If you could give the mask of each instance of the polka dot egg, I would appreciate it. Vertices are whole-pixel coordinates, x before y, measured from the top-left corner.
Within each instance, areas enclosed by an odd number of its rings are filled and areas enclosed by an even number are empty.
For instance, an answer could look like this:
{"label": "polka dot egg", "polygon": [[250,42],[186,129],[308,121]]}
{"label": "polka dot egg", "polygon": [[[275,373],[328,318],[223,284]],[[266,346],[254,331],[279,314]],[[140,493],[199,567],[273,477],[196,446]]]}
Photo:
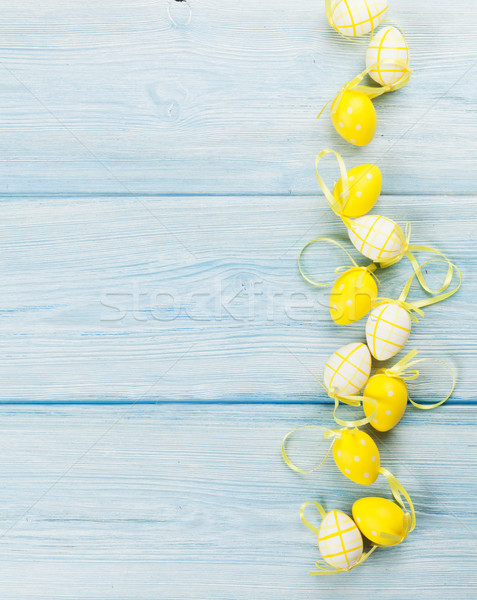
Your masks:
{"label": "polka dot egg", "polygon": [[345,140],[354,145],[359,146],[365,146],[373,139],[376,129],[377,120],[375,108],[367,95],[362,92],[352,90],[344,92],[340,97],[335,98],[331,105],[331,120],[336,130]]}
{"label": "polka dot egg", "polygon": [[353,395],[360,391],[368,380],[371,368],[371,358],[369,350],[365,344],[359,343],[351,343],[342,347],[332,354],[326,363],[323,374],[323,381],[326,388],[330,391],[343,395]]}
{"label": "polka dot egg", "polygon": [[[371,210],[380,196],[382,184],[382,177],[380,169],[376,165],[366,164],[357,166],[347,171],[349,193],[348,198],[342,209],[343,216],[354,218],[362,216]],[[333,195],[340,203],[343,202],[343,185],[341,177],[333,188]]]}
{"label": "polka dot egg", "polygon": [[351,518],[341,511],[334,510],[327,513],[323,519],[318,534],[318,546],[324,560],[333,567],[345,570],[352,568],[361,557],[363,550],[363,542],[361,534],[358,528]]}
{"label": "polka dot egg", "polygon": [[368,485],[373,483],[379,475],[380,459],[378,448],[372,438],[366,433],[355,428],[351,430],[347,429],[342,430],[341,437],[336,440],[333,445],[333,456],[336,464],[340,471],[348,478],[356,483],[363,485]]}
{"label": "polka dot egg", "polygon": [[[403,510],[394,502],[384,498],[372,497],[358,499],[353,505],[352,510],[353,518],[363,535],[373,543],[380,546],[390,546],[398,544],[404,538],[406,529],[406,520]],[[390,539],[383,536],[383,533],[389,534],[398,539]]]}
{"label": "polka dot egg", "polygon": [[379,64],[369,72],[370,77],[381,85],[385,85],[398,83],[404,77],[405,71],[401,64],[391,62],[398,61],[407,65],[409,64],[409,52],[408,47],[404,38],[400,31],[393,27],[387,27],[380,30],[372,39],[368,47],[366,55],[366,64],[367,68],[371,67],[381,61],[387,61],[383,64]]}
{"label": "polka dot egg", "polygon": [[367,215],[353,220],[351,227],[348,230],[349,238],[358,251],[371,260],[378,262],[382,262],[393,259],[402,254],[406,243],[404,235],[399,225],[390,219],[381,216],[371,215]]}
{"label": "polka dot egg", "polygon": [[338,277],[330,293],[330,314],[332,318],[337,324],[344,325],[352,323],[357,321],[369,313],[376,301],[378,290],[376,283],[370,272],[359,268],[351,268]]}
{"label": "polka dot egg", "polygon": [[[377,401],[377,412],[370,424],[377,430],[383,432],[391,430],[401,419],[406,409],[408,397],[408,392],[406,384],[401,378],[378,373],[370,378],[364,390],[363,395],[368,397],[373,398]],[[370,403],[364,403],[363,407],[367,418],[371,415],[374,410]]]}
{"label": "polka dot egg", "polygon": [[380,361],[389,359],[399,352],[405,346],[411,330],[411,318],[408,312],[396,302],[385,302],[375,307],[371,312],[367,320],[366,327],[366,336],[368,347],[373,357]]}
{"label": "polka dot egg", "polygon": [[330,24],[335,30],[344,35],[352,37],[362,35],[368,33],[378,26],[384,18],[388,5],[387,0],[334,0],[331,10]]}

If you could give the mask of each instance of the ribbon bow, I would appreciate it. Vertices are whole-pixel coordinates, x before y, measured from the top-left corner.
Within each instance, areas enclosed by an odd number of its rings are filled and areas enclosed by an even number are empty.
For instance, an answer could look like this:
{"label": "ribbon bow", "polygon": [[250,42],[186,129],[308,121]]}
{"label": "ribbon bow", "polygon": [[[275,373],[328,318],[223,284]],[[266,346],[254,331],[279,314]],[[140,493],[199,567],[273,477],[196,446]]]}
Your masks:
{"label": "ribbon bow", "polygon": [[[381,95],[404,87],[408,82],[411,76],[412,71],[408,65],[404,61],[397,59],[381,59],[371,65],[351,80],[343,85],[335,96],[326,102],[317,117],[318,120],[330,102],[332,103],[331,110],[331,115],[336,112],[341,101],[343,94],[352,90],[358,91],[365,94],[368,98],[372,99]],[[371,86],[359,85],[360,83],[368,73],[378,68],[383,65],[390,65],[402,67],[405,73],[401,79],[394,83],[383,86]]]}
{"label": "ribbon bow", "polygon": [[438,402],[431,404],[421,404],[416,402],[409,398],[410,403],[417,408],[424,410],[428,410],[436,408],[440,406],[447,401],[454,391],[455,385],[455,375],[451,367],[441,360],[430,358],[425,358],[413,360],[418,353],[418,349],[414,349],[401,359],[394,366],[386,368],[378,369],[377,373],[387,375],[387,376],[399,378],[405,381],[409,381],[416,380],[419,376],[421,372],[417,369],[411,369],[411,367],[419,363],[432,361],[444,365],[450,372],[452,379],[451,389],[444,399]]}

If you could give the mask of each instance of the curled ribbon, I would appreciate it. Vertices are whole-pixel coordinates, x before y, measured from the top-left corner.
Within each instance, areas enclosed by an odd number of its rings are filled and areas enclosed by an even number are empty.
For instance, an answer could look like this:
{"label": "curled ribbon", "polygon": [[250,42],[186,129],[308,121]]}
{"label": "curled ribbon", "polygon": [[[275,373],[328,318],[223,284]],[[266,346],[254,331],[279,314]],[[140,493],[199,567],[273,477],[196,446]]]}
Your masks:
{"label": "curled ribbon", "polygon": [[[404,512],[404,534],[400,537],[385,533],[381,533],[382,537],[393,540],[400,543],[406,539],[410,532],[414,530],[416,523],[416,519],[414,507],[411,499],[408,493],[396,477],[385,468],[380,466],[379,472],[385,476],[389,484],[394,499],[403,510]],[[403,496],[409,506],[409,510],[408,512],[402,498]]]}
{"label": "curled ribbon", "polygon": [[411,381],[416,379],[419,377],[420,373],[418,369],[411,369],[409,368],[419,363],[431,361],[439,363],[445,366],[450,372],[452,379],[452,385],[450,391],[443,400],[432,404],[424,404],[418,403],[409,398],[410,403],[417,408],[424,410],[428,410],[436,408],[440,406],[447,401],[454,391],[455,385],[455,376],[453,370],[443,361],[431,358],[425,358],[414,360],[413,359],[418,353],[418,349],[414,349],[405,356],[392,367],[379,369],[376,373],[387,375],[387,376],[400,378],[405,381]]}
{"label": "curled ribbon", "polygon": [[[341,437],[341,430],[330,430],[324,427],[312,425],[295,428],[287,433],[283,439],[281,449],[282,456],[287,466],[296,472],[304,474],[308,474],[317,470],[321,467],[328,457],[335,441]],[[290,436],[298,431],[306,429],[318,429],[324,432],[324,439],[332,439],[331,443],[322,461],[315,467],[309,470],[305,470],[298,467],[291,461],[286,452],[286,443]]]}
{"label": "curled ribbon", "polygon": [[371,274],[379,285],[379,280],[375,274],[377,266],[374,262],[366,266],[359,266],[352,257],[350,253],[338,242],[330,238],[317,238],[312,240],[305,245],[300,252],[298,259],[298,266],[301,276],[310,284],[317,287],[324,287],[332,285],[334,281],[322,283],[316,282],[306,275],[301,264],[302,257],[306,249],[313,244],[319,242],[325,242],[333,244],[339,247],[348,257],[352,263],[352,267],[346,266],[340,266],[335,269],[335,273],[338,273],[342,271],[354,269],[362,271],[362,276],[357,278],[356,285],[357,289],[361,287],[363,278],[366,273],[367,272]]}
{"label": "curled ribbon", "polygon": [[[423,318],[424,315],[423,308],[440,302],[450,297],[458,291],[462,283],[462,274],[459,268],[447,259],[443,260],[439,259],[432,259],[418,266],[406,283],[398,299],[394,300],[387,298],[377,298],[376,307],[384,303],[391,303],[398,304],[408,312],[414,322],[419,321],[414,312]],[[419,301],[409,302],[407,300],[411,285],[415,277],[421,282],[419,275],[422,275],[422,269],[427,265],[434,262],[441,262],[447,265],[448,268],[445,280],[440,289],[434,292],[428,288],[426,289],[434,296]],[[454,269],[459,277],[459,283],[451,290],[440,293],[448,288],[453,278]]]}
{"label": "curled ribbon", "polygon": [[[398,59],[381,59],[371,65],[351,80],[343,85],[335,96],[326,102],[317,117],[319,119],[327,106],[332,102],[331,111],[331,115],[336,112],[341,101],[343,94],[351,90],[358,91],[365,94],[368,98],[372,99],[381,95],[404,87],[409,81],[412,71],[409,66],[405,62]],[[367,74],[383,65],[396,65],[400,67],[405,71],[405,75],[401,79],[394,83],[383,86],[371,86],[359,85]]]}
{"label": "curled ribbon", "polygon": [[[349,571],[358,566],[364,563],[367,559],[378,546],[374,545],[367,553],[363,553],[358,561],[351,567],[347,569],[333,568],[324,563],[316,562],[316,566],[320,570],[316,571],[310,571],[309,575],[334,574]],[[300,519],[305,526],[311,531],[317,535],[319,534],[319,529],[310,523],[305,517],[305,510],[308,505],[313,504],[319,512],[322,519],[327,515],[322,505],[315,501],[307,501],[300,507]]]}

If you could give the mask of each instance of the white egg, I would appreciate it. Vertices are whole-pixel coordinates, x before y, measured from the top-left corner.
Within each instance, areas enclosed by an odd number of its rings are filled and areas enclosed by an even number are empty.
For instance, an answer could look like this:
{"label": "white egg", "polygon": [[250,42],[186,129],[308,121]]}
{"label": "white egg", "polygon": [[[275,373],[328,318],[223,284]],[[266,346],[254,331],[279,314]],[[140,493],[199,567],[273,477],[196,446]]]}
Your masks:
{"label": "white egg", "polygon": [[351,241],[358,251],[371,260],[378,262],[382,262],[393,259],[402,253],[406,241],[402,230],[398,224],[391,220],[381,216],[371,215],[368,215],[352,220],[352,226],[347,230]]}
{"label": "white egg", "polygon": [[369,350],[365,344],[359,343],[351,343],[342,347],[332,354],[325,365],[323,375],[323,381],[326,388],[330,391],[343,395],[353,395],[358,393],[366,383],[369,377],[371,368],[371,358]]}
{"label": "white egg", "polygon": [[386,0],[336,0],[332,6],[331,11],[330,25],[337,31],[345,36],[354,37],[368,33],[377,27],[384,19],[388,4]]}
{"label": "white egg", "polygon": [[398,60],[407,65],[409,62],[409,51],[405,39],[399,30],[393,27],[385,27],[378,32],[371,41],[368,47],[366,55],[366,67],[368,68],[384,59],[387,63],[379,65],[369,72],[370,77],[380,84],[385,85],[397,83],[404,75],[406,71],[401,65],[387,61]]}
{"label": "white egg", "polygon": [[400,351],[406,343],[411,330],[411,318],[409,314],[403,307],[396,303],[391,303],[380,304],[372,310],[367,320],[366,327],[366,334],[367,342],[370,352],[378,360],[386,360],[392,357]]}
{"label": "white egg", "polygon": [[332,510],[325,515],[318,532],[318,546],[324,560],[333,567],[348,570],[354,566],[361,557],[363,550],[363,543],[362,536],[358,528],[352,519],[342,512],[337,510]]}

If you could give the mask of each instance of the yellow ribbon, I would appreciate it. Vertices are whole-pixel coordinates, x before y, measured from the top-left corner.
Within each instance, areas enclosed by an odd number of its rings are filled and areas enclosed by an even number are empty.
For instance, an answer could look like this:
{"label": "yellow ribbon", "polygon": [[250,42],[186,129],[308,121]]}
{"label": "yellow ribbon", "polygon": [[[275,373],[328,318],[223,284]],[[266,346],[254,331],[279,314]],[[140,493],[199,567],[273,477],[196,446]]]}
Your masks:
{"label": "yellow ribbon", "polygon": [[[462,274],[459,268],[447,259],[443,260],[439,259],[432,259],[418,266],[406,283],[398,299],[394,300],[387,298],[378,298],[375,307],[385,303],[389,303],[398,304],[408,312],[414,322],[418,321],[417,317],[413,314],[414,312],[423,317],[424,315],[422,308],[438,303],[450,297],[458,291],[462,283]],[[411,285],[415,276],[420,282],[419,273],[422,277],[422,268],[433,262],[443,262],[448,265],[448,269],[444,283],[436,293],[427,288],[433,296],[419,301],[409,302],[407,300]],[[459,282],[452,290],[440,293],[448,288],[453,278],[453,270],[457,271],[459,278]]]}
{"label": "yellow ribbon", "polygon": [[362,279],[366,273],[370,273],[374,278],[378,284],[380,283],[374,272],[376,271],[377,266],[374,262],[366,266],[359,266],[352,257],[350,253],[338,242],[330,238],[317,238],[312,240],[305,245],[300,252],[298,259],[298,266],[301,276],[310,284],[317,287],[326,287],[332,285],[334,281],[322,283],[316,282],[306,275],[301,264],[302,257],[306,249],[313,244],[319,242],[325,242],[333,244],[339,247],[347,255],[353,266],[352,267],[346,266],[340,266],[335,269],[335,273],[338,273],[344,270],[362,270],[362,277],[358,277],[356,281],[356,287],[360,288],[362,284]]}
{"label": "yellow ribbon", "polygon": [[[365,562],[367,559],[378,546],[374,545],[367,553],[363,553],[358,561],[354,565],[347,569],[333,568],[325,563],[320,563],[318,560],[315,564],[319,571],[310,571],[309,575],[333,574],[345,572],[349,571]],[[322,519],[325,517],[326,513],[321,504],[315,501],[307,501],[300,507],[300,519],[307,528],[317,535],[319,534],[319,529],[310,523],[305,517],[305,510],[308,505],[313,504],[319,512]]]}
{"label": "yellow ribbon", "polygon": [[417,408],[424,410],[428,410],[436,408],[440,406],[447,401],[454,391],[455,385],[455,376],[451,367],[441,360],[431,358],[427,358],[412,360],[418,353],[418,349],[414,349],[393,366],[389,368],[383,368],[378,370],[377,373],[387,375],[387,376],[399,378],[405,381],[411,381],[416,379],[419,377],[420,373],[418,369],[410,369],[410,367],[423,362],[430,361],[439,363],[445,366],[450,371],[452,379],[452,385],[450,391],[443,400],[432,404],[421,404],[416,402],[409,398],[410,403]]}
{"label": "yellow ribbon", "polygon": [[[327,101],[317,116],[318,120],[328,105],[332,102],[331,115],[336,112],[341,101],[343,94],[352,90],[358,91],[365,94],[368,98],[372,99],[381,95],[404,87],[409,81],[412,71],[406,63],[398,59],[381,59],[368,67],[354,78],[342,86],[336,96]],[[360,83],[369,72],[383,65],[396,65],[401,67],[406,73],[400,80],[394,83],[383,86],[371,86],[359,85]]]}
{"label": "yellow ribbon", "polygon": [[[382,536],[397,541],[400,543],[406,539],[410,532],[414,530],[416,523],[416,519],[414,507],[411,499],[408,493],[396,477],[385,468],[380,466],[379,472],[385,476],[389,484],[394,499],[403,510],[405,522],[404,530],[404,534],[400,537],[389,534],[381,533]],[[402,498],[403,496],[409,506],[409,510],[408,512]]]}
{"label": "yellow ribbon", "polygon": [[[357,395],[343,395],[337,392],[333,389],[329,389],[313,374],[314,377],[327,393],[330,398],[334,400],[334,406],[333,417],[336,423],[345,427],[350,428],[363,426],[371,422],[377,413],[377,403],[376,399],[370,397]],[[372,405],[374,409],[370,416],[355,420],[344,420],[337,417],[336,413],[339,407],[340,403],[355,407],[361,406],[365,403],[368,403]]]}
{"label": "yellow ribbon", "polygon": [[[327,459],[330,453],[335,440],[341,437],[341,430],[330,430],[324,427],[312,425],[308,426],[304,426],[296,428],[287,433],[283,439],[281,449],[282,456],[287,466],[296,472],[304,474],[309,474],[319,469]],[[290,436],[298,431],[307,429],[318,429],[324,432],[324,439],[328,439],[333,438],[324,458],[317,466],[309,470],[305,470],[300,468],[293,463],[288,456],[285,449],[286,447],[286,443]]]}

